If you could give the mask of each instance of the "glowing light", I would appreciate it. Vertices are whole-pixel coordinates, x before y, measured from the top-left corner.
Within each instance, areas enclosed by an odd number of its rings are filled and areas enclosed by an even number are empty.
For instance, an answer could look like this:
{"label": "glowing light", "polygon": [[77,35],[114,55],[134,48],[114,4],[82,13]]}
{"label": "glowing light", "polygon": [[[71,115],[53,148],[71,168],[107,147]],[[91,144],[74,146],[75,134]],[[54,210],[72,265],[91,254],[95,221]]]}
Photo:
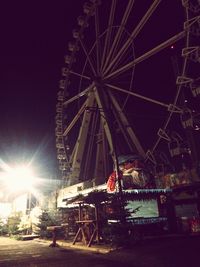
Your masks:
{"label": "glowing light", "polygon": [[12,204],[13,204],[13,210],[16,212],[22,211],[26,211],[27,207],[27,205],[28,195],[26,194],[22,194],[24,195],[20,195],[16,198],[14,200]]}
{"label": "glowing light", "polygon": [[29,168],[25,167],[17,167],[12,169],[11,169],[5,173],[5,177],[4,179],[5,183],[11,193],[12,192],[20,191],[27,190],[25,191],[31,190],[34,182],[34,176],[32,172]]}
{"label": "glowing light", "polygon": [[4,195],[2,191],[0,191],[0,198],[3,198]]}
{"label": "glowing light", "polygon": [[11,204],[9,203],[0,203],[0,218],[3,219],[7,218],[10,214],[11,212]]}
{"label": "glowing light", "polygon": [[172,46],[169,48],[174,49],[174,45],[170,45]]}

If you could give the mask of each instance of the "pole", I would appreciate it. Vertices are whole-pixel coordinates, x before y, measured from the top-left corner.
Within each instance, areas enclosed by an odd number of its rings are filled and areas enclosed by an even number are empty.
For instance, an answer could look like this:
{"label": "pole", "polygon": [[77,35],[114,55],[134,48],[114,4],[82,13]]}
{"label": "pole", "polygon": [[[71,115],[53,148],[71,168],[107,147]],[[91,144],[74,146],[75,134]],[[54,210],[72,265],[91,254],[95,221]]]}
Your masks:
{"label": "pole", "polygon": [[97,82],[94,87],[95,91],[94,91],[98,107],[100,111],[100,116],[102,116],[104,124],[104,128],[107,134],[108,142],[112,151],[112,157],[114,164],[115,171],[116,175],[116,179],[118,184],[118,188],[117,197],[119,202],[120,210],[120,221],[123,223],[125,220],[124,206],[123,195],[121,180],[117,152],[115,136],[116,136],[113,121],[115,120],[114,119],[111,114],[112,114],[112,108],[111,104],[112,102],[107,91],[105,90],[104,89],[103,85]]}
{"label": "pole", "polygon": [[[120,221],[122,224],[126,222],[125,213],[124,201],[122,185],[121,181],[121,177],[119,167],[118,157],[117,156],[114,137],[113,138],[113,143],[114,153],[115,163],[115,167],[116,177],[118,185],[118,197],[120,212]],[[113,136],[115,136],[114,134]]]}
{"label": "pole", "polygon": [[[120,172],[119,165],[117,149],[116,143],[116,131],[115,131],[112,118],[109,117],[110,128],[112,140],[113,145],[114,163],[115,170],[116,174],[116,178],[118,185],[118,193],[117,191],[120,211],[120,221],[122,224],[126,222],[124,202],[124,198],[123,193],[122,184]],[[108,114],[110,114],[112,113],[112,109],[113,108],[109,107],[109,110]],[[108,102],[111,103],[111,101]]]}

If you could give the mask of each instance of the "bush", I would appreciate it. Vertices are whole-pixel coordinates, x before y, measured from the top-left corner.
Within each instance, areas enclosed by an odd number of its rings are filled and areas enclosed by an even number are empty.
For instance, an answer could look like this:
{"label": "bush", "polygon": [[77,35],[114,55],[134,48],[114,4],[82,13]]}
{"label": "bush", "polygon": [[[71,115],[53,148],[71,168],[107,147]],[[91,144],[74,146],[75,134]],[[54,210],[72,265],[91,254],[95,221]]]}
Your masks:
{"label": "bush", "polygon": [[114,223],[112,224],[110,224],[103,228],[102,232],[103,238],[103,240],[107,243],[109,243],[113,245],[114,246],[126,246],[126,245],[128,242],[129,233],[128,231],[128,227],[126,224]]}
{"label": "bush", "polygon": [[135,226],[130,223],[120,224],[122,223],[112,223],[114,224],[110,224],[104,227],[102,231],[102,237],[104,241],[105,242],[111,244],[112,246],[123,247],[130,247],[142,241],[143,237],[143,235],[141,229],[136,224]]}
{"label": "bush", "polygon": [[48,231],[47,228],[49,226],[59,225],[60,223],[59,219],[58,212],[53,210],[51,211],[43,210],[38,216],[37,222],[33,224],[33,227],[42,238],[51,238],[52,236],[52,232]]}
{"label": "bush", "polygon": [[4,221],[0,219],[0,235],[4,235],[8,234],[8,227],[7,223],[3,222]]}
{"label": "bush", "polygon": [[16,213],[16,214],[9,217],[8,218],[7,226],[8,228],[8,234],[10,235],[14,235],[19,234],[20,230],[19,232],[19,227],[21,220],[20,213]]}

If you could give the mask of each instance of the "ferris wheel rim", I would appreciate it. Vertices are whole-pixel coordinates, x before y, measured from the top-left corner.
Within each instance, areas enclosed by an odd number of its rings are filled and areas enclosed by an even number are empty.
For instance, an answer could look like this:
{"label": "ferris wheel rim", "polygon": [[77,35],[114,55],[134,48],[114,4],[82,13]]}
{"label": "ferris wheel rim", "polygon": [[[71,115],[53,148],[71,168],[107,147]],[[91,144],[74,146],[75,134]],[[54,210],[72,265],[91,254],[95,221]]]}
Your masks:
{"label": "ferris wheel rim", "polygon": [[[173,105],[175,105],[175,107],[177,103],[181,92],[182,86],[183,85],[178,85],[177,88],[177,92],[174,99]],[[168,116],[164,124],[163,129],[165,132],[167,128],[173,114],[173,111],[170,111]],[[182,70],[181,76],[184,76],[186,71],[186,67],[188,62],[188,58],[186,56],[184,59]],[[186,32],[186,34],[185,47],[189,47],[190,32],[185,30]],[[151,151],[153,153],[158,145],[161,139],[161,138],[159,135],[157,142],[156,141]],[[187,22],[189,19],[189,9],[186,5],[185,7],[186,19]]]}

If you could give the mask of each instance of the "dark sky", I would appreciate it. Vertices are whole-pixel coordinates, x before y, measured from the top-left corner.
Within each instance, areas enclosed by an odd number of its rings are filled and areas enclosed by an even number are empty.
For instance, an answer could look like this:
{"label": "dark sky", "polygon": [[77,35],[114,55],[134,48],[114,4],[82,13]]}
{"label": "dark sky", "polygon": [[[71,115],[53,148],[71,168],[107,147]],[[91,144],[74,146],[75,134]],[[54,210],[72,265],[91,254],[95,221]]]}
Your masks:
{"label": "dark sky", "polygon": [[[0,123],[0,159],[11,165],[31,161],[33,166],[45,175],[54,174],[57,169],[55,145],[55,118],[56,97],[61,76],[61,69],[64,65],[64,57],[67,53],[67,44],[72,38],[72,30],[77,26],[77,17],[82,13],[82,6],[85,0],[42,0],[28,1],[20,0],[16,1],[12,0],[1,3],[0,30]],[[176,48],[172,52],[169,47],[153,58],[158,63],[156,68],[152,60],[147,60],[136,69],[135,83],[141,94],[169,103],[171,99],[171,92],[175,92],[176,73],[173,73],[172,58],[176,59]],[[169,1],[167,13],[164,5],[167,3],[162,1],[161,7],[141,34],[136,47],[136,53],[139,55],[179,32],[183,22],[182,13],[177,13],[176,6],[180,6],[180,1],[173,1]],[[160,128],[159,116],[162,116],[163,109],[155,109],[154,113],[144,112],[144,102],[138,100],[133,102],[137,110],[133,113],[133,105],[131,105],[130,116],[134,116],[137,134],[141,136],[145,134],[144,127],[159,122]],[[148,139],[143,137],[143,143],[149,142],[151,135],[155,137],[158,129],[154,127],[147,127],[149,134]],[[143,14],[144,7],[139,0],[134,3]],[[107,10],[103,10],[102,16],[103,22]],[[142,14],[136,12],[136,20]],[[151,0],[145,0],[146,4],[150,5]],[[163,58],[169,59],[166,65]],[[171,13],[170,4],[174,7]],[[169,80],[168,75],[174,78]]]}
{"label": "dark sky", "polygon": [[[73,5],[74,1],[20,1],[13,1],[1,2],[0,30],[1,37],[0,46],[0,135],[0,157],[3,161],[12,165],[18,163],[33,161],[32,165],[44,172],[48,173],[56,170],[56,153],[54,147],[55,140],[54,133],[55,126],[54,121],[55,114],[56,96],[58,88],[58,83],[61,77],[61,69],[64,64],[64,58],[67,48],[67,43],[71,37],[71,31],[79,13],[79,8]],[[76,0],[75,3],[78,7],[81,1]]]}

